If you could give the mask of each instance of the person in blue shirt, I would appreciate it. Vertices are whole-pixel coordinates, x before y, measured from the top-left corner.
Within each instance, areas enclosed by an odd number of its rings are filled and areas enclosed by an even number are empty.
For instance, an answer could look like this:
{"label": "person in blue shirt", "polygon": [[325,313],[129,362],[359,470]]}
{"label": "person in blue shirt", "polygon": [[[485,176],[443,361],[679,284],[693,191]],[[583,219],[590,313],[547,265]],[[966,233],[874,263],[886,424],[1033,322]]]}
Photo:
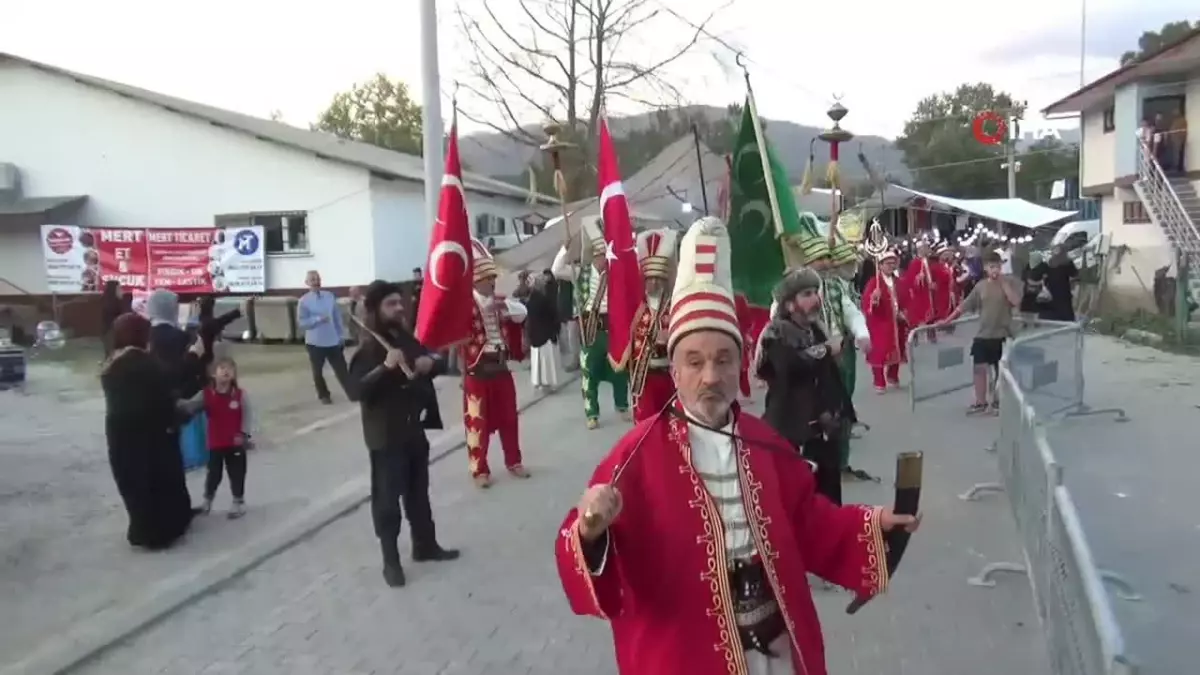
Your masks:
{"label": "person in blue shirt", "polygon": [[299,299],[297,310],[298,325],[305,333],[305,342],[316,392],[320,401],[325,404],[332,404],[331,394],[323,376],[323,369],[326,362],[330,365],[345,393],[347,384],[347,366],[343,352],[346,333],[336,298],[332,292],[321,289],[321,275],[315,270],[309,270],[304,283],[310,290]]}

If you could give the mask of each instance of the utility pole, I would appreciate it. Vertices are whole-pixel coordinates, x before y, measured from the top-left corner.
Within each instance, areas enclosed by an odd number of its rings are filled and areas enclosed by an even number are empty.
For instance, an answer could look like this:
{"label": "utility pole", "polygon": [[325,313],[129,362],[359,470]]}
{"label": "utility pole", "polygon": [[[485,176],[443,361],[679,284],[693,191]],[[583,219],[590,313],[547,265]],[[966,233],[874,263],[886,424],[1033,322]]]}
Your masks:
{"label": "utility pole", "polygon": [[438,202],[440,197],[442,174],[444,169],[443,154],[443,127],[440,103],[441,89],[440,84],[436,5],[436,0],[419,0],[422,79],[422,107],[425,215],[427,232],[431,236],[438,214]]}
{"label": "utility pole", "polygon": [[1019,137],[1019,118],[1014,114],[1009,116],[1009,137],[1006,144],[1006,160],[1005,165],[1007,172],[1007,185],[1008,199],[1016,198],[1017,194],[1016,183],[1016,174],[1018,170],[1018,164],[1015,155],[1016,144]]}

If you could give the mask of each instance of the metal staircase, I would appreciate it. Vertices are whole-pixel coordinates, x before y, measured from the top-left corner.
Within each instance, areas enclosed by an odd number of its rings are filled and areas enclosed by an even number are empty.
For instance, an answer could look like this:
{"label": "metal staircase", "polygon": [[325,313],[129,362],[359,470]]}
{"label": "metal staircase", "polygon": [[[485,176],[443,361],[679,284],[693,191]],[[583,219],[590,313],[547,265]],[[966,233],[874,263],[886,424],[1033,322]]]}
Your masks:
{"label": "metal staircase", "polygon": [[1193,300],[1200,304],[1200,203],[1200,196],[1186,177],[1167,177],[1159,164],[1140,140],[1137,144],[1138,150],[1138,177],[1133,187],[1154,223],[1159,226],[1174,252],[1182,253],[1187,259],[1189,271],[1189,291]]}

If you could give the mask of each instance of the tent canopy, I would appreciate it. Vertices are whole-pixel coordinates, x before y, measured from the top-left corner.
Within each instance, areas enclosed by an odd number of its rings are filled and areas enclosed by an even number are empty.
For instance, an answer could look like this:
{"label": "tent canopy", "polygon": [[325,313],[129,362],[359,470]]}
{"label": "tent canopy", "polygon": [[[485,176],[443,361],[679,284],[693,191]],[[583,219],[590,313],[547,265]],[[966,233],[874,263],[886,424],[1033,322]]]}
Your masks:
{"label": "tent canopy", "polygon": [[902,206],[917,198],[979,217],[1032,229],[1060,222],[1075,216],[1078,211],[1062,211],[1038,205],[1020,198],[982,199],[960,199],[927,193],[889,183],[882,193],[878,191],[867,200],[854,207],[877,210]]}
{"label": "tent canopy", "polygon": [[906,192],[929,201],[935,202],[976,216],[1031,229],[1068,219],[1076,215],[1078,211],[1061,211],[1041,206],[1020,198],[986,199],[959,199],[926,193],[906,188],[901,188]]}
{"label": "tent canopy", "polygon": [[[703,210],[703,198],[706,192],[710,208],[716,212],[718,194],[727,174],[725,159],[701,144],[699,165],[694,138],[689,133],[678,139],[634,175],[622,180],[635,229],[670,227],[684,228]],[[543,230],[513,247],[495,254],[497,264],[506,270],[537,269],[548,267],[568,235],[576,240],[582,222],[597,220],[600,216],[598,198],[594,196],[572,202],[566,207],[570,215],[567,235],[562,232],[562,215],[552,218]],[[695,207],[691,214],[684,214],[682,198]]]}

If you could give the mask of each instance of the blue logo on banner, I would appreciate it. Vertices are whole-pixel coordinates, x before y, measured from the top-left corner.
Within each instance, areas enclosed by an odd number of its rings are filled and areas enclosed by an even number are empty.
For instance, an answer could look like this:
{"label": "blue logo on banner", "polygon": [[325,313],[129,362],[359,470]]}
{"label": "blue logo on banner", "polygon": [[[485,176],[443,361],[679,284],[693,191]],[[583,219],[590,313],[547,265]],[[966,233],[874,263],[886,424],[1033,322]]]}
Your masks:
{"label": "blue logo on banner", "polygon": [[237,232],[234,238],[234,248],[241,256],[252,256],[258,251],[260,244],[258,235],[253,230],[245,229]]}

